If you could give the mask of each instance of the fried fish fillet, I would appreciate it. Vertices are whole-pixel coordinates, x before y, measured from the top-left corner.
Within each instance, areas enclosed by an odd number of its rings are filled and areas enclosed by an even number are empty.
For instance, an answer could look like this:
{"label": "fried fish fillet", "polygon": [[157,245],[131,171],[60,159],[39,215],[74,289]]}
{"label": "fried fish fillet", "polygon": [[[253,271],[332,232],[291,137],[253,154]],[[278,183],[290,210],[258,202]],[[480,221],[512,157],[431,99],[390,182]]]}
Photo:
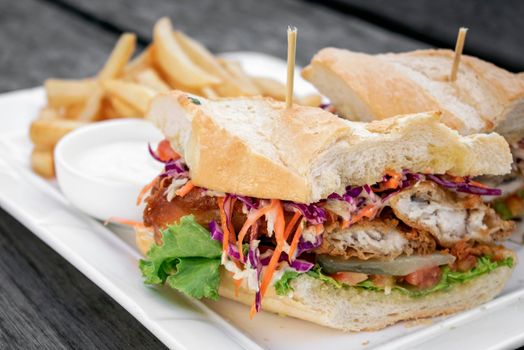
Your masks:
{"label": "fried fish fillet", "polygon": [[489,244],[506,239],[511,233],[515,226],[514,222],[502,220],[493,209],[483,202],[479,196],[473,196],[458,194],[442,188],[431,182],[424,182],[403,191],[392,197],[389,203],[396,217],[408,225],[418,230],[427,231],[435,237],[440,245],[448,247],[462,240],[470,240]]}

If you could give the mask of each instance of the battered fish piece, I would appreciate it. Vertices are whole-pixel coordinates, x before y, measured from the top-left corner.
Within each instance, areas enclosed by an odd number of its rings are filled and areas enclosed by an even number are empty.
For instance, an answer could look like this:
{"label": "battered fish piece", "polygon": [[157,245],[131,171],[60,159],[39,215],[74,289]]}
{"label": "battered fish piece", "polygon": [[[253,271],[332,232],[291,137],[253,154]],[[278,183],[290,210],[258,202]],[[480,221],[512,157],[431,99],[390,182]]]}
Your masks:
{"label": "battered fish piece", "polygon": [[391,260],[403,254],[408,255],[416,254],[420,255],[429,254],[435,251],[436,247],[436,243],[432,236],[426,232],[416,231],[402,225],[396,220],[392,219],[377,218],[371,221],[362,221],[355,224],[346,229],[336,229],[331,232],[324,234],[324,239],[322,245],[314,252],[317,254],[326,254],[348,258],[355,257],[365,260],[372,258],[378,258]]}
{"label": "battered fish piece", "polygon": [[402,191],[390,199],[389,203],[396,217],[415,229],[426,231],[433,235],[441,246],[448,247],[462,240],[470,240],[483,243],[492,244],[496,242],[505,240],[515,228],[515,222],[502,220],[493,209],[484,203],[479,196],[460,195],[440,187],[432,182],[423,182],[411,188]]}

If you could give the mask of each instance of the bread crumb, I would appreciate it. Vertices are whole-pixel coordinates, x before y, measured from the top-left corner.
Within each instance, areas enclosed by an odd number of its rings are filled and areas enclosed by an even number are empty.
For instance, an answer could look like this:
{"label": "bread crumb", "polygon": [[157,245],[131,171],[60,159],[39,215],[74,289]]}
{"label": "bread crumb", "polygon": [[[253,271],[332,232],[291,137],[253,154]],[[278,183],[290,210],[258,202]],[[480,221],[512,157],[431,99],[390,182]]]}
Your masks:
{"label": "bread crumb", "polygon": [[362,346],[366,346],[369,345],[370,341],[369,340],[365,340],[367,341],[362,342]]}
{"label": "bread crumb", "polygon": [[433,322],[434,321],[430,318],[421,318],[423,319],[418,319],[407,321],[403,323],[405,328],[413,328],[413,327],[425,325],[426,326],[431,325]]}

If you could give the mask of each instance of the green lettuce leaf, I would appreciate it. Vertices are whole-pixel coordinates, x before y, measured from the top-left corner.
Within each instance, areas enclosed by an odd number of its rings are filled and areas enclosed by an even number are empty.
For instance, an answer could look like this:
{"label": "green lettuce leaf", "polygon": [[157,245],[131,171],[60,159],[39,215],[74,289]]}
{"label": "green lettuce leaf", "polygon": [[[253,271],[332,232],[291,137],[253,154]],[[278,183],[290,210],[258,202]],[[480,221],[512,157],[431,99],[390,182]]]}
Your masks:
{"label": "green lettuce leaf", "polygon": [[282,276],[274,285],[275,290],[278,295],[286,295],[294,289],[288,283],[298,277],[300,273],[295,271],[286,271]]}
{"label": "green lettuce leaf", "polygon": [[320,265],[316,264],[313,269],[310,270],[307,274],[312,277],[320,280],[334,287],[338,288],[342,288],[345,284],[342,283],[329,276],[324,274]]}
{"label": "green lettuce leaf", "polygon": [[195,298],[209,298],[215,300],[219,299],[218,290],[220,279],[219,268],[221,260],[219,259],[199,258],[184,258],[179,260],[176,266],[176,272],[168,277],[166,281],[169,286]]}
{"label": "green lettuce leaf", "polygon": [[167,282],[169,286],[195,298],[205,298],[218,299],[218,287],[220,280],[219,270],[221,253],[220,243],[212,239],[208,230],[196,223],[193,215],[182,217],[179,224],[174,224],[162,231],[162,245],[153,244],[147,255],[146,259],[140,260],[139,265],[146,284],[163,284]]}
{"label": "green lettuce leaf", "polygon": [[[478,259],[477,265],[473,268],[465,272],[456,271],[452,271],[448,266],[442,267],[442,278],[437,284],[430,288],[424,289],[420,289],[399,285],[392,286],[392,289],[412,297],[422,297],[442,290],[446,290],[456,284],[460,284],[473,279],[477,277],[488,273],[502,266],[513,267],[513,259],[509,257],[499,261],[492,261],[490,257],[485,256]],[[346,285],[323,273],[320,266],[316,265],[313,269],[306,273],[309,276],[320,280],[337,288],[350,288],[351,286]],[[301,274],[297,273],[293,274],[286,272],[282,277],[275,285],[276,292],[280,295],[286,295],[293,289],[290,283]],[[375,285],[370,279],[353,286],[355,288],[360,288],[373,291],[383,292],[385,288]],[[285,276],[286,280],[279,284]],[[277,284],[280,287],[277,289]]]}

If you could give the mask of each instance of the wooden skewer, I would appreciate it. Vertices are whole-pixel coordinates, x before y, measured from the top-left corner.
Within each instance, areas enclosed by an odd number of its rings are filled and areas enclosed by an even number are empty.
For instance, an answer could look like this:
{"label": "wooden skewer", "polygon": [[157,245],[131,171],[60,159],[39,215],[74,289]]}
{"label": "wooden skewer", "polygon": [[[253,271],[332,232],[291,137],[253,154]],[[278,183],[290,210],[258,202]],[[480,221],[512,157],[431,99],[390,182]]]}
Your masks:
{"label": "wooden skewer", "polygon": [[295,65],[296,46],[297,36],[297,28],[289,26],[287,32],[288,41],[287,62],[287,68],[286,101],[286,108],[291,108],[293,104],[294,77]]}
{"label": "wooden skewer", "polygon": [[458,68],[459,66],[461,57],[468,28],[461,27],[459,30],[456,43],[453,63],[450,78],[451,81],[455,81],[457,77]]}

